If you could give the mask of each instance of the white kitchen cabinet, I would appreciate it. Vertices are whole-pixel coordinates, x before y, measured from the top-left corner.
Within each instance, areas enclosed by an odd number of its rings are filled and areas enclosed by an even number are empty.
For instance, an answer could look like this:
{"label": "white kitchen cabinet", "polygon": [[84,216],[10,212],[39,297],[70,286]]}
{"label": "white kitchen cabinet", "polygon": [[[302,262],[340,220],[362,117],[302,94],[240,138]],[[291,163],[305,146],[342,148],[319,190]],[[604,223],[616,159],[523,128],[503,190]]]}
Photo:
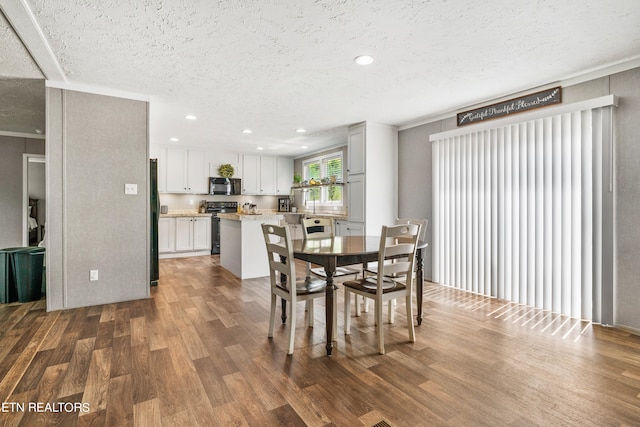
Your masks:
{"label": "white kitchen cabinet", "polygon": [[350,127],[348,131],[348,171],[347,182],[348,218],[351,223],[365,225],[361,233],[374,235],[379,233],[382,225],[393,224],[397,216],[398,196],[398,172],[397,168],[398,146],[398,136],[396,127],[371,122],[365,122]]}
{"label": "white kitchen cabinet", "polygon": [[158,252],[159,254],[176,252],[175,251],[176,221],[174,220],[177,218],[160,218],[158,222]]}
{"label": "white kitchen cabinet", "polygon": [[304,237],[302,226],[301,224],[293,224],[282,221],[280,226],[285,226],[289,229],[290,238],[293,240],[299,239],[303,239]]}
{"label": "white kitchen cabinet", "polygon": [[348,211],[349,221],[360,222],[365,223],[365,174],[360,174],[354,175],[350,174],[348,178],[347,185]]}
{"label": "white kitchen cabinet", "polygon": [[158,192],[165,193],[166,191],[167,176],[166,171],[166,155],[167,151],[166,147],[153,145],[150,145],[149,152],[150,150],[150,159],[157,159],[157,184]]}
{"label": "white kitchen cabinet", "polygon": [[364,124],[361,124],[350,127],[348,133],[348,159],[347,170],[348,174],[365,174],[365,131],[366,129]]}
{"label": "white kitchen cabinet", "polygon": [[245,154],[242,160],[242,194],[251,195],[289,195],[293,173],[293,161],[291,158],[271,156],[261,156]]}
{"label": "white kitchen cabinet", "polygon": [[365,224],[362,222],[357,222],[337,220],[335,221],[336,231],[336,235],[341,236],[361,236],[365,235]]}
{"label": "white kitchen cabinet", "polygon": [[188,159],[187,174],[188,178],[187,182],[190,193],[199,194],[208,194],[209,190],[209,181],[208,183],[209,173],[208,154],[206,151],[198,150],[188,150]]}
{"label": "white kitchen cabinet", "polygon": [[212,237],[211,232],[211,217],[195,217],[193,225],[193,249],[197,251],[202,250],[211,250],[211,241]]}
{"label": "white kitchen cabinet", "polygon": [[259,194],[264,195],[272,195],[276,194],[277,180],[276,176],[277,168],[277,158],[270,156],[260,156],[260,190]]}
{"label": "white kitchen cabinet", "polygon": [[292,158],[286,157],[277,157],[277,166],[276,170],[277,180],[276,194],[283,196],[288,196],[290,193],[293,180],[293,175],[294,163]]}
{"label": "white kitchen cabinet", "polygon": [[176,220],[176,251],[185,251],[193,249],[193,217],[177,217]]}
{"label": "white kitchen cabinet", "polygon": [[178,217],[160,217],[158,225],[158,230],[159,252],[160,258],[166,258],[205,255],[210,254],[211,246],[211,216],[184,217],[180,216]]}
{"label": "white kitchen cabinet", "polygon": [[168,147],[166,157],[166,191],[170,193],[181,193],[204,194],[208,194],[208,174],[209,170],[208,159],[208,153],[203,150],[198,150],[170,147]]}
{"label": "white kitchen cabinet", "polygon": [[242,194],[247,194],[251,195],[255,194],[259,194],[260,186],[260,156],[252,155],[243,155],[242,164]]}
{"label": "white kitchen cabinet", "polygon": [[176,252],[185,251],[189,251],[210,250],[211,246],[211,217],[178,217],[176,220],[176,227],[175,248]]}

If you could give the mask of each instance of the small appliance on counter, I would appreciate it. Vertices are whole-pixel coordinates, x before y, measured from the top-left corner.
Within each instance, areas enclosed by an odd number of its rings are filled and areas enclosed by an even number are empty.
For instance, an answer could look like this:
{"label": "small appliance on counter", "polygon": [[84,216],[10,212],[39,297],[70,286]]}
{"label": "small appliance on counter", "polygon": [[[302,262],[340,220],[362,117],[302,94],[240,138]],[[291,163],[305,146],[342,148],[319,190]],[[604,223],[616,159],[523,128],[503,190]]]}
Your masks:
{"label": "small appliance on counter", "polygon": [[290,212],[291,208],[291,202],[289,198],[279,198],[278,209],[279,212]]}

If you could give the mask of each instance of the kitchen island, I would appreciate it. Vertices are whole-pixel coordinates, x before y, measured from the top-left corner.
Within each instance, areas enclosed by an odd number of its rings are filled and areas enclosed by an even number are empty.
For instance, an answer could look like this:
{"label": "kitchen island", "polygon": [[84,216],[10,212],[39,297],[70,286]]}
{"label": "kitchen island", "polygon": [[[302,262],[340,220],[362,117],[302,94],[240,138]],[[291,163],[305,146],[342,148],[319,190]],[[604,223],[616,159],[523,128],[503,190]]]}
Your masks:
{"label": "kitchen island", "polygon": [[268,276],[269,270],[266,248],[261,227],[263,223],[278,225],[283,218],[283,214],[271,213],[250,214],[228,213],[219,213],[220,223],[220,265],[241,279],[247,279]]}

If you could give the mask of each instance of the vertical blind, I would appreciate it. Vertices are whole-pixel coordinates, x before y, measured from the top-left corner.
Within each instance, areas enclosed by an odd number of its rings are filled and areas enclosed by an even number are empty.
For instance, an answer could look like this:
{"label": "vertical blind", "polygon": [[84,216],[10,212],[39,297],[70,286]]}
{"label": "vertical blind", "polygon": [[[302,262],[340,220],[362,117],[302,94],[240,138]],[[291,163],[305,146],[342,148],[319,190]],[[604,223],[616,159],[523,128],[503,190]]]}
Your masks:
{"label": "vertical blind", "polygon": [[599,317],[600,306],[602,235],[602,193],[609,190],[603,187],[603,147],[609,148],[610,108],[600,107],[534,117],[522,122],[479,126],[432,135],[433,182],[433,275],[436,282],[483,295],[507,300],[587,320]]}

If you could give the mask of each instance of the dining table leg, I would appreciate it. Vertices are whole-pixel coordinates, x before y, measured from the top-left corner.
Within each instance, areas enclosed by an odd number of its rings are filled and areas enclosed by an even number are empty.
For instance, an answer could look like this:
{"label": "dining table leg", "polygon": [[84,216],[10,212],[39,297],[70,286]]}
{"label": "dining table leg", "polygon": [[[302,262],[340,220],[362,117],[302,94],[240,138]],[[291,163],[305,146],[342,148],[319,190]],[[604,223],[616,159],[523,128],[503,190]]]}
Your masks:
{"label": "dining table leg", "polygon": [[417,313],[417,321],[418,325],[421,325],[423,319],[422,316],[423,307],[422,306],[423,303],[424,265],[422,253],[422,249],[417,249],[416,254],[417,259],[416,260],[417,264],[416,273]]}
{"label": "dining table leg", "polygon": [[325,266],[326,280],[326,299],[325,303],[326,309],[326,330],[327,342],[326,346],[327,356],[331,356],[333,345],[333,339],[334,307],[335,289],[338,289],[334,284],[333,278],[336,268],[336,257],[327,257],[327,261]]}

